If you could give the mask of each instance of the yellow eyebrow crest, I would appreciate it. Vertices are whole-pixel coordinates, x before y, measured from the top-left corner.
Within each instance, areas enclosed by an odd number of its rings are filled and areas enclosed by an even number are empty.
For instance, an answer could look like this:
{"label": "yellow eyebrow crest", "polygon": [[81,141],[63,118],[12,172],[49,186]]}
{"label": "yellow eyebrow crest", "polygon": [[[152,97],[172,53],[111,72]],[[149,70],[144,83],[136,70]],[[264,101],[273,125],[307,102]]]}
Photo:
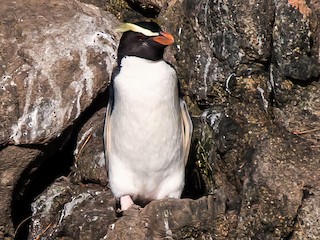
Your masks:
{"label": "yellow eyebrow crest", "polygon": [[152,37],[155,36],[159,36],[159,33],[157,32],[152,32],[151,30],[143,28],[137,25],[130,23],[121,23],[116,29],[117,32],[122,32],[131,31],[140,33],[146,36]]}

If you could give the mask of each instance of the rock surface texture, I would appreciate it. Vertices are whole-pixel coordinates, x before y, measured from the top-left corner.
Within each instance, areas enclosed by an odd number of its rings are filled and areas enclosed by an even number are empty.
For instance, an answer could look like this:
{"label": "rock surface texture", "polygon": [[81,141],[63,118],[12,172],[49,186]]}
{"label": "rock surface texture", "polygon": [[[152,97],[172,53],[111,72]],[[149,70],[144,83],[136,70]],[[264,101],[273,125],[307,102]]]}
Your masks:
{"label": "rock surface texture", "polygon": [[[44,155],[50,156],[63,147],[72,133],[72,128],[91,105],[99,93],[104,91],[108,85],[109,78],[116,58],[115,52],[117,45],[118,35],[113,32],[118,20],[112,15],[107,13],[92,5],[88,5],[74,1],[1,1],[0,6],[1,17],[0,40],[1,49],[0,64],[1,85],[0,90],[0,112],[1,176],[0,192],[1,196],[0,226],[10,226],[10,204],[14,188],[19,179],[26,184],[30,181],[27,176],[38,169],[33,163],[41,163]],[[62,160],[56,158],[57,162]]]}
{"label": "rock surface texture", "polygon": [[[125,0],[113,1],[85,0],[81,3],[75,0],[31,1],[18,0],[0,2],[0,84],[0,196],[0,239],[81,239],[308,239],[320,239],[320,233],[320,61],[320,5],[318,1],[290,0],[217,1],[201,0]],[[102,136],[109,78],[114,65],[119,36],[114,30],[119,21],[133,21],[152,17],[175,36],[176,43],[166,51],[166,59],[176,67],[184,94],[195,126],[190,159],[186,171],[186,185],[182,200],[166,199],[152,202],[143,208],[135,206],[120,214],[109,188],[104,159]],[[31,215],[30,221],[22,221]]]}

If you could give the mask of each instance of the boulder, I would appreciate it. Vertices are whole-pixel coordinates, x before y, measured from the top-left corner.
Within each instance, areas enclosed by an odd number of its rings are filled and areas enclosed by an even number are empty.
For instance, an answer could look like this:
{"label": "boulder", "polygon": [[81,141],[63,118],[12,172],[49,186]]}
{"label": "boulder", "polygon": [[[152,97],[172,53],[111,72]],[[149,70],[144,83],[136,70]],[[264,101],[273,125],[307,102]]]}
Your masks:
{"label": "boulder", "polygon": [[42,1],[31,3],[27,1],[1,2],[2,19],[1,64],[1,103],[1,120],[2,128],[0,143],[21,144],[37,144],[46,143],[59,136],[64,129],[71,125],[92,102],[100,91],[105,89],[116,58],[115,51],[117,44],[117,35],[113,32],[117,22],[113,16],[102,11],[98,8],[73,1],[53,1],[49,3]]}
{"label": "boulder", "polygon": [[111,206],[115,206],[115,202],[111,192],[98,185],[75,185],[65,178],[60,178],[53,184],[32,204],[33,218],[33,223],[29,235],[29,239],[45,238],[50,239],[64,239],[68,238],[73,239],[101,239],[109,229],[111,224],[116,220],[116,214],[115,209]]}

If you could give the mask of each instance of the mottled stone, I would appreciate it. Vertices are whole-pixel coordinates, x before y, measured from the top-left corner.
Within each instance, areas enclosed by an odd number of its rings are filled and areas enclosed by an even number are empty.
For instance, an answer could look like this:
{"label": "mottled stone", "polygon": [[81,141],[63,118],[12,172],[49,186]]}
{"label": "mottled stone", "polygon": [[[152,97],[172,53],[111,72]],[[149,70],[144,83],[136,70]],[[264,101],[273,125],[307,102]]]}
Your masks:
{"label": "mottled stone", "polygon": [[275,2],[276,8],[276,12],[274,21],[273,36],[273,45],[274,59],[278,67],[278,70],[282,76],[305,81],[309,79],[318,77],[320,73],[320,65],[315,56],[311,56],[311,47],[312,43],[311,36],[309,14],[305,7],[296,8],[294,3],[300,1],[291,1],[291,6],[284,0]]}
{"label": "mottled stone", "polygon": [[320,226],[319,222],[320,216],[319,210],[320,206],[319,192],[319,188],[309,189],[309,187],[305,187],[303,191],[303,197],[301,205],[299,210],[299,214],[295,223],[294,230],[292,237],[293,240],[298,240],[306,239],[306,235],[310,239],[317,239],[320,234]]}
{"label": "mottled stone", "polygon": [[71,239],[101,239],[107,231],[109,227],[116,219],[115,212],[115,201],[110,191],[107,191],[98,185],[74,185],[65,179],[59,179],[44,192],[36,200],[32,205],[33,216],[29,239],[34,239],[40,236],[49,239],[64,239],[67,237]]}
{"label": "mottled stone", "polygon": [[1,12],[1,64],[0,69],[1,81],[0,96],[2,105],[0,109],[1,125],[0,143],[8,142],[16,144],[33,144],[47,142],[54,138],[58,137],[65,128],[71,125],[90,104],[100,91],[106,88],[110,74],[115,62],[115,51],[117,43],[117,35],[113,32],[117,22],[113,16],[91,5],[87,5],[74,1],[43,1],[31,2],[22,0],[13,2],[3,1],[0,6]]}
{"label": "mottled stone", "polygon": [[123,213],[123,215],[108,232],[104,239],[183,239],[196,237],[205,239],[214,236],[210,233],[212,225],[214,211],[213,207],[214,201],[212,197],[204,197],[195,201],[188,199],[180,199],[182,200],[173,199],[153,201],[144,208],[140,210],[134,207]]}

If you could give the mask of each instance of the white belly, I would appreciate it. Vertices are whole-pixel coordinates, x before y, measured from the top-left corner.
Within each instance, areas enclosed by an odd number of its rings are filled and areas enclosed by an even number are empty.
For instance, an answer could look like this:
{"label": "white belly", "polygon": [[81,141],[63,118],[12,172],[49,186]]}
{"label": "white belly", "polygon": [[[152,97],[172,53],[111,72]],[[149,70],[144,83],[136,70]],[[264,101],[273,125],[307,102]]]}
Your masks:
{"label": "white belly", "polygon": [[122,60],[121,72],[116,78],[114,82],[114,108],[111,117],[111,144],[109,158],[109,174],[111,188],[116,197],[129,194],[134,198],[139,196],[148,199],[158,199],[166,197],[172,197],[179,198],[184,184],[184,163],[182,158],[181,133],[181,116],[178,93],[176,74],[174,69],[163,61],[154,62],[135,57],[127,57]]}

